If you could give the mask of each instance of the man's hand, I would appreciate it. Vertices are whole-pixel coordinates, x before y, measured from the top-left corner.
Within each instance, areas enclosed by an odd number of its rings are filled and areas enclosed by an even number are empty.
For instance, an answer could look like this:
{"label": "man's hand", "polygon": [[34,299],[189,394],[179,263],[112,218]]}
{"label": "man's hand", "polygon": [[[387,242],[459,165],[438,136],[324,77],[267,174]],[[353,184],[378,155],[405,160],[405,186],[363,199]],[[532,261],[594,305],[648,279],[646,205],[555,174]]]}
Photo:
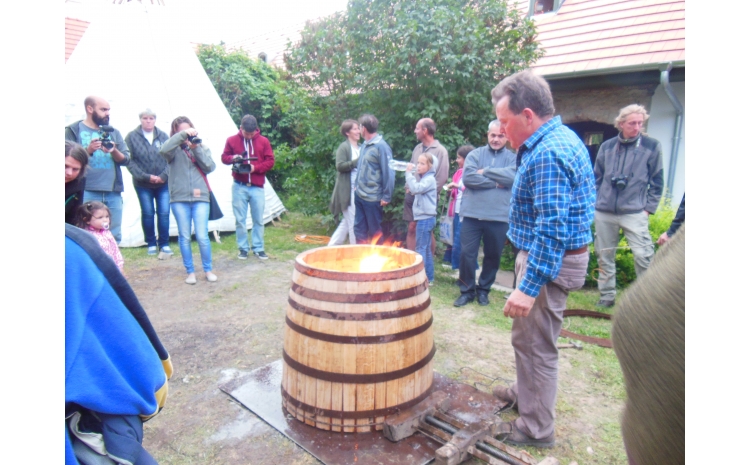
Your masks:
{"label": "man's hand", "polygon": [[251,166],[250,164],[251,168],[250,173],[254,173],[255,171],[255,166],[251,164]]}
{"label": "man's hand", "polygon": [[405,191],[407,194],[411,194],[411,193],[408,187],[407,188],[406,186]]}
{"label": "man's hand", "polygon": [[651,213],[645,210],[643,211],[646,213],[647,217],[651,215]]}
{"label": "man's hand", "polygon": [[389,202],[387,202],[383,200],[381,200],[380,203],[381,206],[385,206],[388,205]]}
{"label": "man's hand", "polygon": [[234,156],[233,154],[233,162],[240,161],[243,157],[243,156],[239,154],[235,154]]}
{"label": "man's hand", "polygon": [[92,139],[86,149],[90,157],[94,152],[102,148],[101,141],[100,139]]}
{"label": "man's hand", "polygon": [[159,176],[151,175],[150,176],[150,182],[154,184],[159,184],[164,183],[164,182]]}
{"label": "man's hand", "polygon": [[414,164],[410,163],[409,162],[406,166],[406,171],[408,172],[412,172],[414,168]]}
{"label": "man's hand", "polygon": [[527,295],[518,289],[515,289],[507,300],[503,310],[504,315],[511,318],[522,317],[527,317],[536,299]]}
{"label": "man's hand", "polygon": [[667,234],[666,232],[665,232],[661,234],[657,241],[657,245],[661,246],[663,245],[670,240],[670,238]]}
{"label": "man's hand", "polygon": [[478,169],[477,172],[477,174],[482,175],[483,175],[484,169]]}

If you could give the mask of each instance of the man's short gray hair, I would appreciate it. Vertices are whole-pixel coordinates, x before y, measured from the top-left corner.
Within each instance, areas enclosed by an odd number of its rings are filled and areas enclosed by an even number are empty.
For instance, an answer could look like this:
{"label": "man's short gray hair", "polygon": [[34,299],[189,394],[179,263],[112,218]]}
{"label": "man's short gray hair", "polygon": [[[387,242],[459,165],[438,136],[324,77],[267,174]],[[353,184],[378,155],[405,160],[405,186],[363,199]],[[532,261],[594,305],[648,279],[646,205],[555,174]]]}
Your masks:
{"label": "man's short gray hair", "polygon": [[618,116],[614,119],[614,126],[618,131],[621,130],[620,125],[622,123],[626,120],[629,115],[637,113],[643,115],[644,121],[648,121],[649,115],[646,109],[643,105],[635,104],[631,104],[621,109]]}
{"label": "man's short gray hair", "polygon": [[151,116],[155,118],[156,120],[156,115],[151,109],[147,108],[145,110],[139,113],[139,119],[141,119],[145,116]]}
{"label": "man's short gray hair", "polygon": [[543,118],[553,116],[555,111],[551,91],[546,80],[540,76],[535,75],[531,69],[528,69],[504,78],[491,92],[493,107],[504,97],[508,96],[508,107],[513,114],[520,114],[525,108],[529,108],[538,116]]}
{"label": "man's short gray hair", "polygon": [[499,120],[495,119],[496,120],[491,121],[488,126],[488,134],[492,129],[494,127],[499,127],[500,125],[500,124]]}

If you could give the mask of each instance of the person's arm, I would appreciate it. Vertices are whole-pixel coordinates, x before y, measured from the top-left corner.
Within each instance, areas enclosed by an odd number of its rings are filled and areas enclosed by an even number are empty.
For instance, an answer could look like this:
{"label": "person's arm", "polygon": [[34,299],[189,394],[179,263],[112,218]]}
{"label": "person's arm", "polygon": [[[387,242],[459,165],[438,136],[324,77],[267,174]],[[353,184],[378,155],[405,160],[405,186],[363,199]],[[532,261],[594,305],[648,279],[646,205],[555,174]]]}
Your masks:
{"label": "person's arm", "polygon": [[474,151],[469,153],[465,161],[462,179],[465,186],[472,189],[493,189],[497,188],[497,183],[483,175],[477,173],[477,170],[481,168],[478,166],[479,160],[478,151]]}
{"label": "person's arm", "polygon": [[439,165],[435,175],[436,188],[440,194],[440,190],[444,186],[449,176],[449,168],[450,162],[447,150],[442,147],[437,156],[439,161]]}
{"label": "person's arm", "polygon": [[603,180],[605,169],[605,157],[602,149],[604,144],[600,145],[596,158],[594,166],[595,185],[598,192]]}
{"label": "person's arm", "polygon": [[234,149],[231,147],[230,140],[233,136],[226,140],[224,148],[221,157],[221,162],[226,165],[232,165],[235,154]]}
{"label": "person's arm", "polygon": [[495,182],[501,186],[507,188],[512,187],[516,174],[516,168],[515,163],[511,166],[499,168],[488,168],[483,170],[483,176]]}
{"label": "person's arm", "polygon": [[198,144],[197,146],[191,149],[195,159],[196,163],[202,171],[206,174],[208,174],[215,170],[216,165],[212,158],[210,149],[202,144]]}
{"label": "person's arm", "polygon": [[380,167],[383,178],[383,196],[381,200],[381,205],[390,203],[395,183],[395,171],[389,167],[389,162],[392,158],[392,153],[390,147],[383,143],[378,149],[380,157]]}
{"label": "person's arm", "polygon": [[[272,169],[275,161],[273,152],[269,141],[266,139],[261,143],[260,143],[263,156],[259,155],[259,159],[255,162],[251,162],[251,166],[253,166],[252,172],[258,174],[264,174]],[[256,150],[258,148],[256,145]]]}
{"label": "person's arm", "polygon": [[683,195],[682,201],[670,226],[666,233],[668,237],[672,237],[679,229],[685,221],[685,195]]}
{"label": "person's arm", "polygon": [[348,142],[340,145],[336,152],[336,168],[338,172],[343,173],[348,173],[352,171],[357,165],[357,160],[351,160],[349,154],[351,151],[351,146],[348,147],[344,144],[348,144]]}
{"label": "person's arm", "polygon": [[645,210],[652,215],[657,210],[663,191],[664,180],[663,179],[663,169],[661,144],[657,142],[655,152],[649,161],[649,185],[647,193]]}
{"label": "person's arm", "polygon": [[125,143],[128,148],[131,155],[131,162],[127,166],[128,171],[130,172],[132,177],[137,181],[142,182],[150,182],[150,175],[142,170],[139,164],[140,159],[136,151],[134,150],[132,140],[131,141],[132,132],[127,135],[125,139]]}
{"label": "person's arm", "polygon": [[406,182],[408,187],[410,191],[413,195],[419,194],[423,194],[436,189],[436,182],[434,177],[430,176],[424,177],[419,181],[417,181],[415,176],[411,172],[407,170],[405,173],[406,177]]}
{"label": "person's arm", "polygon": [[130,161],[130,153],[128,147],[125,143],[119,131],[115,130],[112,134],[112,138],[115,146],[109,151],[103,147],[100,149],[106,153],[110,153],[113,161],[120,166],[127,166]]}
{"label": "person's arm", "polygon": [[179,150],[181,153],[180,147],[187,139],[187,135],[186,131],[180,131],[168,139],[162,146],[159,153],[168,163],[172,162]]}
{"label": "person's arm", "polygon": [[534,228],[535,234],[529,255],[526,271],[517,288],[529,297],[536,298],[544,284],[557,278],[561,267],[564,253],[564,245],[570,234],[566,227],[572,196],[571,186],[565,172],[557,162],[555,153],[549,150],[538,155],[534,164],[529,166],[526,172],[530,179],[530,184],[535,186],[534,209],[537,214]]}

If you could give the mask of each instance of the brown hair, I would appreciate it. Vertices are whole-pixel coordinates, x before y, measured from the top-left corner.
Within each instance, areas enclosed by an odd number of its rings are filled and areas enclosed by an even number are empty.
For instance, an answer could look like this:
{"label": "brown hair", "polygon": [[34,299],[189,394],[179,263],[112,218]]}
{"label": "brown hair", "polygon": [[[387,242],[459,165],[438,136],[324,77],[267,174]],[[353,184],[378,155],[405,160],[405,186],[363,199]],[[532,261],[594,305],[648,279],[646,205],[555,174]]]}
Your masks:
{"label": "brown hair", "polygon": [[191,128],[195,128],[193,124],[187,116],[179,116],[172,121],[171,128],[170,137],[175,135],[178,132],[177,129],[178,126],[183,123],[188,123]]}
{"label": "brown hair", "polygon": [[80,163],[81,169],[76,179],[79,179],[85,172],[87,168],[89,160],[88,152],[82,146],[75,142],[69,141],[65,141],[65,157],[71,157]]}
{"label": "brown hair", "polygon": [[430,118],[424,118],[420,120],[422,128],[425,129],[430,136],[434,136],[436,131],[436,123]]}
{"label": "brown hair", "polygon": [[468,154],[476,148],[472,145],[464,145],[460,147],[459,147],[457,151],[457,156],[458,156],[465,159]]}
{"label": "brown hair", "polygon": [[95,212],[104,209],[111,216],[111,212],[107,206],[104,203],[96,201],[91,201],[84,203],[78,207],[76,218],[76,226],[80,228],[85,229],[88,225],[92,218]]}
{"label": "brown hair", "polygon": [[379,122],[377,118],[373,115],[369,114],[363,114],[359,119],[359,124],[367,129],[368,132],[372,134],[377,132],[379,126]]}
{"label": "brown hair", "polygon": [[351,119],[347,119],[342,122],[340,129],[340,133],[345,137],[348,137],[348,134],[356,124],[356,126],[360,126],[359,125],[358,121]]}

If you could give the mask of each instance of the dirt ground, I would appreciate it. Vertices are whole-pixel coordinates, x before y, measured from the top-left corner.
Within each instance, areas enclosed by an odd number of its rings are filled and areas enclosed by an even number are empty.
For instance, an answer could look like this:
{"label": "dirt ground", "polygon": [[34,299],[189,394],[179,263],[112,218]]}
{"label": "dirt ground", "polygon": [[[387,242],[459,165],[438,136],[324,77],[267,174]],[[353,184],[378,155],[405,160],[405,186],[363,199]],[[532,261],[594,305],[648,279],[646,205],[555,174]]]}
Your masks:
{"label": "dirt ground", "polygon": [[[214,270],[219,277],[218,283],[207,283],[198,272],[199,282],[193,286],[184,284],[184,269],[180,259],[141,262],[132,270],[126,270],[130,282],[172,358],[175,371],[170,383],[168,403],[159,415],[145,424],[144,445],[161,464],[314,464],[319,462],[220,390],[218,384],[281,358],[285,307],[293,268],[293,260],[240,260],[222,254],[214,257]],[[561,351],[557,433],[558,446],[549,453],[558,457],[573,457],[579,463],[624,463],[622,451],[598,457],[594,450],[604,431],[615,427],[622,402],[592,387],[590,380],[582,378],[572,367],[571,360],[576,359],[575,365],[594,363],[584,351]],[[460,309],[433,301],[435,340],[437,348],[435,369],[448,376],[468,381],[483,380],[476,371],[495,377],[514,378],[514,362],[509,333],[471,323],[475,311],[471,305]],[[561,459],[562,464],[570,463],[571,459]]]}

